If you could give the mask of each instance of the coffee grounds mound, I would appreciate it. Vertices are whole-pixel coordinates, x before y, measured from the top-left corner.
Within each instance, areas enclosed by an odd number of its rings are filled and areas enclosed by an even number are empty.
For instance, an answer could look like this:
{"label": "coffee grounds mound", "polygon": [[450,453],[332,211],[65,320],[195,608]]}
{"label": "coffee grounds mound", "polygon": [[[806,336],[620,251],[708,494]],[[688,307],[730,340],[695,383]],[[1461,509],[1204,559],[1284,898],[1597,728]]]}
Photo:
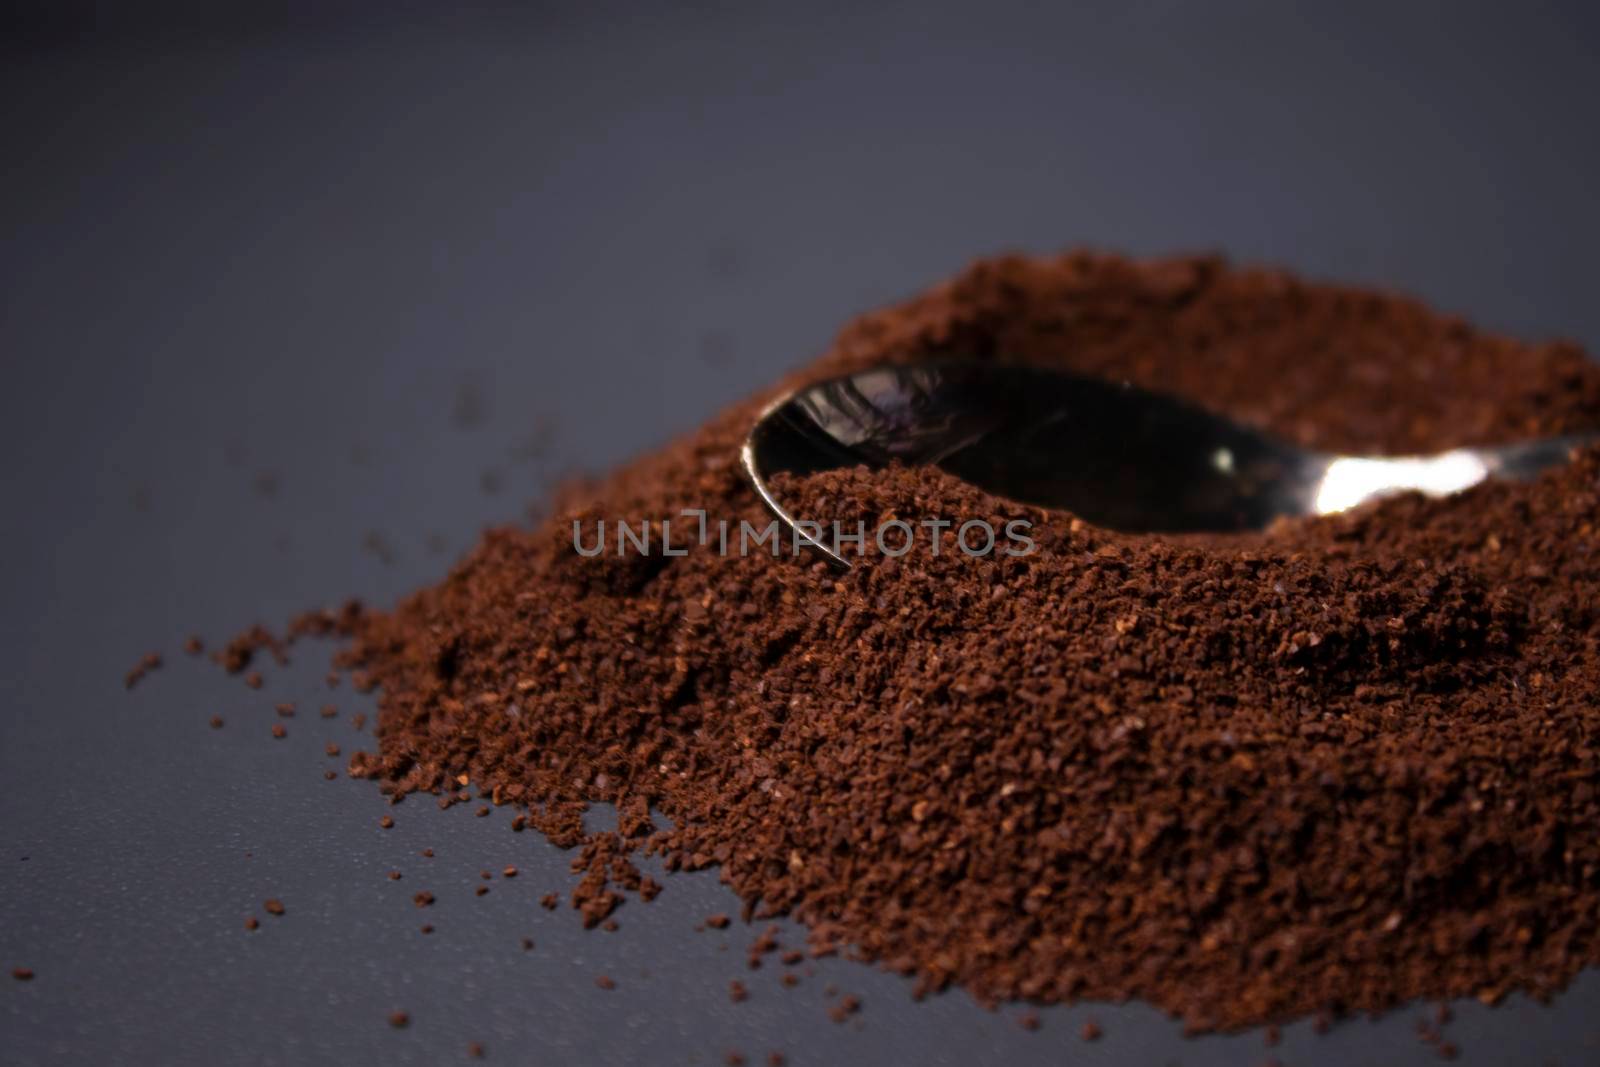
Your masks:
{"label": "coffee grounds mound", "polygon": [[[647,883],[633,859],[655,852],[673,869],[718,868],[753,916],[791,915],[810,926],[813,953],[842,949],[918,979],[919,992],[960,984],[984,1002],[1146,999],[1200,1030],[1236,1028],[1308,1014],[1387,1009],[1415,997],[1550,995],[1600,955],[1600,700],[1600,562],[1593,551],[1600,455],[1592,452],[1528,485],[1489,484],[1444,502],[1401,496],[1338,518],[1288,522],[1249,536],[1132,536],[992,497],[932,469],[844,470],[781,483],[802,514],[821,520],[1030,519],[1036,552],[967,557],[950,537],[897,559],[868,554],[843,576],[801,558],[723,558],[713,545],[678,557],[575,553],[572,524],[670,519],[686,508],[766,524],[734,458],[756,411],[783,388],[876,364],[958,356],[1056,366],[1162,389],[1311,448],[1412,453],[1600,427],[1600,369],[1569,343],[1529,345],[1484,333],[1405,298],[1190,257],[1147,262],[1078,254],[982,262],[924,296],[856,321],[815,364],[599,483],[567,492],[542,527],[491,530],[445,580],[387,611],[322,616],[299,629],[345,634],[340,661],[380,687],[377,749],[349,763],[389,794],[458,793],[461,783],[526,810],[523,822],[578,852],[585,878],[572,900],[591,926]],[[582,813],[594,801],[617,805],[618,830],[586,833]]]}

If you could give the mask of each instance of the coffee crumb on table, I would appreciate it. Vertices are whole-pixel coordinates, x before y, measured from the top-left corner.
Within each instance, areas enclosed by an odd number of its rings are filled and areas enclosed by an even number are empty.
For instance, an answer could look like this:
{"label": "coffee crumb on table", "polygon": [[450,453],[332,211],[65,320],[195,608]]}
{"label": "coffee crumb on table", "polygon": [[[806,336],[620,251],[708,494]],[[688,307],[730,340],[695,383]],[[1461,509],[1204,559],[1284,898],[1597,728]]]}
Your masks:
{"label": "coffee crumb on table", "polygon": [[836,1023],[843,1023],[851,1016],[859,1012],[861,1005],[860,999],[854,995],[846,994],[829,1008],[829,1016]]}
{"label": "coffee crumb on table", "polygon": [[135,666],[126,673],[124,681],[126,689],[132,689],[150,673],[163,665],[163,658],[160,653],[152,652],[143,655]]}

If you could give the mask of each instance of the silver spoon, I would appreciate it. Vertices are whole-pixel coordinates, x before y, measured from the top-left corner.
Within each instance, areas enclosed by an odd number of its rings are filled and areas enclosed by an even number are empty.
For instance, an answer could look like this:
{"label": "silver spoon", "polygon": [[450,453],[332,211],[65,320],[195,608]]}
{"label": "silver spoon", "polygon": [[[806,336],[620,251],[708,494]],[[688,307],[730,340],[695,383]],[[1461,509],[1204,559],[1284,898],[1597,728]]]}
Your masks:
{"label": "silver spoon", "polygon": [[779,472],[800,475],[852,466],[933,465],[988,492],[1027,504],[1068,510],[1092,523],[1121,531],[1182,532],[1254,530],[1282,517],[1332,514],[1381,496],[1406,491],[1444,497],[1492,477],[1524,479],[1568,459],[1574,448],[1600,439],[1600,431],[1487,448],[1461,448],[1431,455],[1379,457],[1333,455],[1300,448],[1163,394],[1120,383],[1025,366],[965,361],[891,366],[819,382],[780,398],[764,410],[742,446],[741,462],[757,493],[790,534],[843,570],[851,564],[816,537],[773,495],[767,480]]}

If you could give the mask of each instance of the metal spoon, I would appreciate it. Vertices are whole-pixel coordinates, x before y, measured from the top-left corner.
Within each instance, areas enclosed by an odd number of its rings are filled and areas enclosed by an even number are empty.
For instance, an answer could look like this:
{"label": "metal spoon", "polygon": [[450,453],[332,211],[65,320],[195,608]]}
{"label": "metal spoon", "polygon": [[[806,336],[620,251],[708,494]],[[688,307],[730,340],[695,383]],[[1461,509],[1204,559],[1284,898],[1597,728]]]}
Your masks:
{"label": "metal spoon", "polygon": [[1301,449],[1164,394],[1120,383],[1031,367],[967,361],[885,367],[817,383],[779,399],[764,410],[742,446],[741,462],[760,497],[790,534],[844,570],[851,565],[836,551],[807,533],[769,488],[768,479],[781,472],[801,475],[845,467],[931,464],[988,492],[1023,503],[1067,510],[1095,524],[1123,531],[1178,532],[1254,530],[1280,517],[1331,514],[1387,494],[1412,490],[1443,497],[1492,477],[1523,479],[1568,459],[1574,448],[1600,439],[1600,431],[1489,448],[1462,448],[1432,455],[1383,457],[1343,456]]}

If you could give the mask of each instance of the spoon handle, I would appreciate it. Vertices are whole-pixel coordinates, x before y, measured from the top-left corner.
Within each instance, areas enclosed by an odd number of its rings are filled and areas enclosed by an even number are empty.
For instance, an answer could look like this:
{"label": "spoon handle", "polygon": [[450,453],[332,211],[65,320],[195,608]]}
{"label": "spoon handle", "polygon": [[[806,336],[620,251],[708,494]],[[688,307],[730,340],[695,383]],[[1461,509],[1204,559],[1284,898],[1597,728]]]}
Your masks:
{"label": "spoon handle", "polygon": [[1462,448],[1434,455],[1374,458],[1345,456],[1331,458],[1313,493],[1313,512],[1322,515],[1343,511],[1379,497],[1412,490],[1433,497],[1443,497],[1469,488],[1492,476],[1523,481],[1548,468],[1567,461],[1575,449],[1600,440],[1600,434],[1590,433],[1532,441],[1491,448]]}

